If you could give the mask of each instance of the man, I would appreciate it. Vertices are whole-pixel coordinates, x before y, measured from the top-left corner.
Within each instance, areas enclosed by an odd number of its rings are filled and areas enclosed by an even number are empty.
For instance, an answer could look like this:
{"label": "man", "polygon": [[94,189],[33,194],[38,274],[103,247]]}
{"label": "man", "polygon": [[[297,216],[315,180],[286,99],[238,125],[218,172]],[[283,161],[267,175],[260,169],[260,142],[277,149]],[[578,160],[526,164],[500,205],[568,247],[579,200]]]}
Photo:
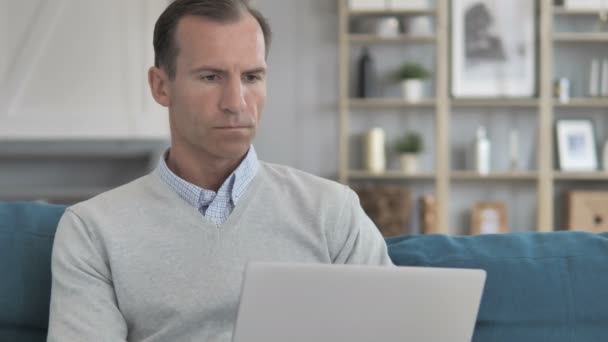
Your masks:
{"label": "man", "polygon": [[266,61],[270,32],[265,19],[244,0],[177,0],[168,7],[158,20],[154,34],[156,62],[149,72],[151,93],[158,103],[168,108],[171,131],[171,146],[154,172],[119,188],[69,208],[59,223],[52,258],[53,281],[48,341],[230,341],[236,315],[244,270],[249,260],[334,263],[391,264],[384,241],[376,228],[362,210],[355,194],[346,187],[290,168],[258,161],[252,142],[264,105],[266,94]]}

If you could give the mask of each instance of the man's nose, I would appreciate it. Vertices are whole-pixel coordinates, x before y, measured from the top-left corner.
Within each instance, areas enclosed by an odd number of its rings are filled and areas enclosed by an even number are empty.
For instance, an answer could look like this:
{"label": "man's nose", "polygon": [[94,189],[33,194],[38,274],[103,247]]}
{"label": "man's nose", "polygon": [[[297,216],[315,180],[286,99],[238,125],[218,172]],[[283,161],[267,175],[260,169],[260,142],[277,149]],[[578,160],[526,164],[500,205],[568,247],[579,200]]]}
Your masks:
{"label": "man's nose", "polygon": [[245,89],[240,79],[233,79],[225,84],[220,106],[223,111],[227,113],[240,113],[246,111],[246,105],[244,93]]}

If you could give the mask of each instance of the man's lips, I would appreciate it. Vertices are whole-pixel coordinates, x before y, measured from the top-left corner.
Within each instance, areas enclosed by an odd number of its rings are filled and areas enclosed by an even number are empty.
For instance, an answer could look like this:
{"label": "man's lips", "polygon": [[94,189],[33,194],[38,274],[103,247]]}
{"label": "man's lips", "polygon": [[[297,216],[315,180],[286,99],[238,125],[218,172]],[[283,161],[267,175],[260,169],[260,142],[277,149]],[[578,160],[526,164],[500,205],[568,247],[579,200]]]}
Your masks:
{"label": "man's lips", "polygon": [[221,127],[216,127],[216,129],[223,130],[235,130],[250,129],[253,127],[251,126],[219,126]]}

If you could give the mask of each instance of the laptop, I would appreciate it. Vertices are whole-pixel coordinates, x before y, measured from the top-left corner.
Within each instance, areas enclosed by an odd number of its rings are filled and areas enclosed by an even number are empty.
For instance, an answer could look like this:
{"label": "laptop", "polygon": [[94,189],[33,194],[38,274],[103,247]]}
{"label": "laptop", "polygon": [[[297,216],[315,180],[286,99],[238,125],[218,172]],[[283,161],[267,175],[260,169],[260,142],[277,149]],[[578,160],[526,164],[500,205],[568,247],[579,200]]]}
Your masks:
{"label": "laptop", "polygon": [[277,263],[250,263],[247,268],[232,342],[367,342],[374,341],[393,342],[415,341],[420,342],[471,342],[486,276],[483,270],[411,267]]}

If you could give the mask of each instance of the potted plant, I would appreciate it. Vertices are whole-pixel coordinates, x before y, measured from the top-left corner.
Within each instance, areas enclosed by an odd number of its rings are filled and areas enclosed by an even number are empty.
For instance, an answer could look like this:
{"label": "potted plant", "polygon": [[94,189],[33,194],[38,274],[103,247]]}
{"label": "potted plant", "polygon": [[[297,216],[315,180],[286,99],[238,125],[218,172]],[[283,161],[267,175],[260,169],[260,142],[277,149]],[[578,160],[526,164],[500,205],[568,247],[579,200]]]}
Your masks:
{"label": "potted plant", "polygon": [[423,96],[423,81],[430,77],[430,72],[421,65],[416,63],[405,63],[395,72],[394,76],[396,80],[401,82],[403,91],[403,95],[405,99],[412,102],[416,102],[421,100]]}
{"label": "potted plant", "polygon": [[406,134],[397,141],[395,145],[395,149],[399,154],[401,168],[405,173],[412,174],[418,172],[418,155],[422,152],[423,146],[422,138],[420,134],[412,132]]}

